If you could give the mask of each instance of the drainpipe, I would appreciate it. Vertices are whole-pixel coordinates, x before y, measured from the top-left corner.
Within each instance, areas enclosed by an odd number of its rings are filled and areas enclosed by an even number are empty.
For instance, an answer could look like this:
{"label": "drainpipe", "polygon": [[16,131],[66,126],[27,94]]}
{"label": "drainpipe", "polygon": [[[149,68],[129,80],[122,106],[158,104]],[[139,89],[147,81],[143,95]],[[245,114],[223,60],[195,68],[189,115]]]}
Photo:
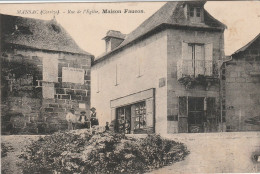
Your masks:
{"label": "drainpipe", "polygon": [[222,71],[221,66],[222,68],[223,64],[228,62],[232,60],[233,59],[231,54],[230,59],[226,60],[224,60],[220,66],[219,70],[220,84],[220,90],[219,88],[220,92],[219,90],[220,96],[220,107],[221,121],[220,119],[221,125],[221,132],[223,132],[223,104],[222,106],[223,92],[225,91],[222,91],[222,84],[223,86],[222,79],[222,73],[221,69]]}

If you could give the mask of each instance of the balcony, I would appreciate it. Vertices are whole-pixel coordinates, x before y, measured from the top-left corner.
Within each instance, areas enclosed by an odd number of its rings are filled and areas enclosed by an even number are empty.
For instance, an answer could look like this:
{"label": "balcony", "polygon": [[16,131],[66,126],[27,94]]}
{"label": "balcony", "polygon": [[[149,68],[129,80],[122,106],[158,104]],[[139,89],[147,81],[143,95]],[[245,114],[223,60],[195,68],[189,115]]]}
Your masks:
{"label": "balcony", "polygon": [[209,86],[219,81],[217,80],[219,79],[215,78],[213,71],[213,61],[207,60],[195,60],[197,61],[191,60],[184,60],[182,59],[177,62],[177,78],[180,83],[185,86],[186,89],[188,89],[192,88],[196,85],[202,85],[206,87],[206,91],[209,87]]}
{"label": "balcony", "polygon": [[177,63],[177,76],[178,80],[184,77],[188,76],[196,78],[200,75],[203,76],[213,76],[213,61],[207,60],[195,60],[197,61],[191,60],[184,60],[180,59]]}

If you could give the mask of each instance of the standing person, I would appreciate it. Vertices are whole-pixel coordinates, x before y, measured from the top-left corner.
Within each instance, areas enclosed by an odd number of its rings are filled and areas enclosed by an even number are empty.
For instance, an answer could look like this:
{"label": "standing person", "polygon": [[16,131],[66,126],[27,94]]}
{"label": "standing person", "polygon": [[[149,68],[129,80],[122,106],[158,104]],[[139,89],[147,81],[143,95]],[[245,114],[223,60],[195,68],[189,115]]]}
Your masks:
{"label": "standing person", "polygon": [[68,123],[68,130],[74,130],[75,128],[75,120],[76,116],[75,113],[75,109],[73,108],[71,109],[70,110],[67,114],[66,117],[66,119]]}
{"label": "standing person", "polygon": [[105,131],[109,131],[109,122],[106,122]]}
{"label": "standing person", "polygon": [[97,120],[96,114],[96,110],[93,106],[90,110],[91,110],[91,120],[90,118],[91,123],[91,127],[95,125],[99,125],[98,118]]}
{"label": "standing person", "polygon": [[88,119],[86,115],[86,113],[87,112],[84,111],[80,112],[81,116],[80,114],[79,121],[81,124],[82,125],[81,128],[86,128],[90,127],[87,125],[88,121]]}

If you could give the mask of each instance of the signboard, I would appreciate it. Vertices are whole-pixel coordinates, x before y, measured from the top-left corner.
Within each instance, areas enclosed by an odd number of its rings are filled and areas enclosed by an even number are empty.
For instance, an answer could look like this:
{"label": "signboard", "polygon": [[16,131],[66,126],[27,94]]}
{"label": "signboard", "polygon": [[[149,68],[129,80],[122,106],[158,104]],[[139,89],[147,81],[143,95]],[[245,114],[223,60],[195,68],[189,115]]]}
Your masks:
{"label": "signboard", "polygon": [[84,84],[84,70],[79,68],[63,67],[62,70],[62,82],[66,82],[77,83]]}

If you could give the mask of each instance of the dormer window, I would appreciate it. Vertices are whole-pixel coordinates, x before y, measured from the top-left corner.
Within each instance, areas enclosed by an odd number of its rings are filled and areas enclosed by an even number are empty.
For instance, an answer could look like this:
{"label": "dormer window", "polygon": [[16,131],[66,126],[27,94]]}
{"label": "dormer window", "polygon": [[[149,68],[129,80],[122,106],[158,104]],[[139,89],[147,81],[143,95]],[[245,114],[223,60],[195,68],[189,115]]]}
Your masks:
{"label": "dormer window", "polygon": [[201,8],[196,8],[196,17],[201,17]]}
{"label": "dormer window", "polygon": [[189,12],[191,13],[189,13],[190,15],[188,16],[193,17],[194,17],[194,14],[195,8],[191,7]]}
{"label": "dormer window", "polygon": [[203,11],[201,7],[196,7],[190,6],[188,11],[188,15],[191,22],[196,23],[201,23],[203,20]]}

